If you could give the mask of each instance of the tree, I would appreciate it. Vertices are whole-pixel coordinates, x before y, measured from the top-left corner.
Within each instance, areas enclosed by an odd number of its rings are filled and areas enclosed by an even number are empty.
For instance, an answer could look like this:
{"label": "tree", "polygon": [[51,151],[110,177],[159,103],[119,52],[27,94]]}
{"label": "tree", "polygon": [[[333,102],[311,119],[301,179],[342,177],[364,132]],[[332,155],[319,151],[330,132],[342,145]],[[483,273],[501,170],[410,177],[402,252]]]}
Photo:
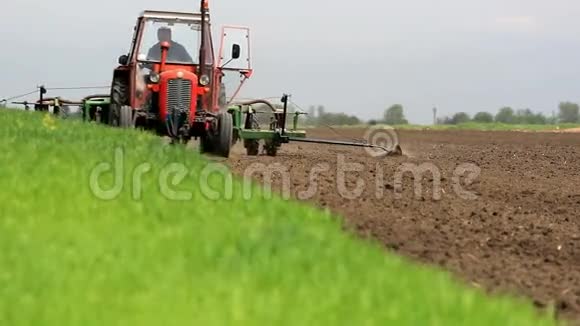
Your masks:
{"label": "tree", "polygon": [[408,124],[408,122],[405,118],[404,113],[404,109],[402,105],[398,104],[392,106],[385,111],[384,118],[384,122],[389,125],[404,125]]}
{"label": "tree", "polygon": [[463,112],[459,112],[461,113],[457,113],[452,117],[451,122],[451,123],[455,125],[465,123],[472,121],[471,120],[470,116],[467,113]]}
{"label": "tree", "polygon": [[483,123],[492,123],[494,122],[494,118],[492,114],[487,112],[480,112],[476,114],[473,119],[474,122]]}
{"label": "tree", "polygon": [[521,124],[545,124],[547,123],[547,119],[543,114],[539,113],[536,114],[529,109],[525,109],[521,110],[518,110],[515,116],[515,122]]}
{"label": "tree", "polygon": [[507,124],[511,124],[515,123],[515,114],[513,109],[509,107],[503,107],[505,108],[501,108],[497,115],[496,114],[495,121],[497,122]]}
{"label": "tree", "polygon": [[341,126],[350,125],[357,125],[361,123],[357,117],[353,116],[349,116],[343,113],[326,113],[318,117],[317,121],[319,125]]}
{"label": "tree", "polygon": [[558,118],[555,112],[556,111],[553,111],[551,116],[546,118],[546,124],[554,125],[558,124]]}
{"label": "tree", "polygon": [[541,113],[538,113],[534,115],[533,125],[534,124],[544,125],[549,124],[549,120],[546,116]]}
{"label": "tree", "polygon": [[580,121],[580,108],[578,104],[570,102],[562,102],[559,106],[559,118],[561,123],[576,123]]}
{"label": "tree", "polygon": [[[350,116],[344,113],[335,113],[327,112],[324,106],[320,105],[318,106],[310,106],[308,110],[308,115],[300,120],[305,124],[311,126],[335,126],[358,125],[362,123],[359,118],[355,116]],[[264,114],[265,115],[258,115],[264,118],[262,119],[271,119],[272,115]],[[260,121],[260,125],[268,125],[270,120],[266,121]],[[273,105],[278,109],[282,108],[282,106],[278,104]],[[267,112],[270,108],[264,107],[262,111],[266,111]],[[286,123],[291,124],[290,119]],[[293,110],[288,110],[291,112]]]}
{"label": "tree", "polygon": [[515,116],[515,123],[522,124],[531,124],[532,116],[533,118],[533,113],[528,109],[520,109],[516,111]]}

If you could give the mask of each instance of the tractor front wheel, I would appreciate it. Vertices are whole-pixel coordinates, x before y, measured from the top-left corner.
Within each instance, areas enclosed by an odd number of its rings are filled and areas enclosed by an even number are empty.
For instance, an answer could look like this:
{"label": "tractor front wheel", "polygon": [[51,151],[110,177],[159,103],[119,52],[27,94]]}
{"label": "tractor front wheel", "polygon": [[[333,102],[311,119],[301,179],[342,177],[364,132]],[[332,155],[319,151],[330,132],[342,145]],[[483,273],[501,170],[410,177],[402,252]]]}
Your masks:
{"label": "tractor front wheel", "polygon": [[215,144],[216,154],[225,158],[229,157],[233,141],[233,118],[231,114],[227,112],[223,112],[218,115],[217,123],[218,121],[218,132],[217,136],[215,140]]}

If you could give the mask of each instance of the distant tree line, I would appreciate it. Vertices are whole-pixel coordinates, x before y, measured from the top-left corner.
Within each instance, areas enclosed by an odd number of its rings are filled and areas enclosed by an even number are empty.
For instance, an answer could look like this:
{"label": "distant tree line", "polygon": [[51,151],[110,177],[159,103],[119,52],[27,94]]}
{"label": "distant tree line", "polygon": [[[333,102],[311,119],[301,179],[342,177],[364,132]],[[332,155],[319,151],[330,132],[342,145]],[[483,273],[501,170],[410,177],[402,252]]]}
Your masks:
{"label": "distant tree line", "polygon": [[[472,122],[479,123],[527,124],[536,125],[566,123],[580,123],[580,107],[577,103],[569,102],[561,102],[558,108],[558,113],[551,116],[546,116],[542,113],[533,111],[529,109],[521,109],[515,110],[510,107],[503,107],[495,114],[483,111],[479,112],[472,116],[465,112],[461,112],[448,116],[436,119],[438,124],[454,125]],[[359,125],[363,122],[356,116],[343,113],[335,113],[327,112],[324,106],[311,106],[305,119],[302,119],[304,124],[314,126],[332,125],[337,126]],[[406,119],[403,105],[399,104],[395,104],[386,109],[380,119],[369,120],[368,124],[373,125],[379,124],[396,125],[406,125],[410,122]]]}
{"label": "distant tree line", "polygon": [[347,126],[358,125],[362,123],[360,119],[356,116],[350,115],[343,113],[337,113],[327,112],[324,106],[311,106],[305,119],[305,124],[312,126],[323,126],[327,125],[334,126]]}
{"label": "distant tree line", "polygon": [[[353,115],[349,115],[344,113],[336,113],[326,112],[325,107],[323,106],[311,106],[309,109],[305,124],[313,126],[322,126],[326,125],[339,126],[346,126],[359,125],[363,123],[359,118]],[[395,125],[405,125],[409,123],[405,117],[403,105],[395,104],[388,108],[384,113],[382,119],[377,119],[367,122],[372,125],[382,124]]]}
{"label": "distant tree line", "polygon": [[438,124],[447,124],[452,125],[470,122],[485,123],[521,124],[529,124],[538,125],[564,123],[580,123],[580,105],[570,102],[562,102],[559,106],[559,111],[558,115],[548,117],[541,113],[536,113],[529,109],[525,109],[515,110],[510,107],[501,108],[498,113],[494,115],[488,112],[479,112],[472,117],[468,114],[464,112],[457,113],[452,116],[445,117],[438,119]]}

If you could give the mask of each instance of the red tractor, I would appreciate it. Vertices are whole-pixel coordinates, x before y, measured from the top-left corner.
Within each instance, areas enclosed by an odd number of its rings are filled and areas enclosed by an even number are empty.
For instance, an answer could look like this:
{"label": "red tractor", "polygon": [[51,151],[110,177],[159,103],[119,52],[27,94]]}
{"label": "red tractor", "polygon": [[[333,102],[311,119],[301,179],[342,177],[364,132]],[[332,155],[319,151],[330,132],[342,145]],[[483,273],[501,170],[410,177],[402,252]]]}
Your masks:
{"label": "red tractor", "polygon": [[119,58],[119,67],[115,69],[111,89],[111,102],[109,110],[109,125],[125,128],[141,128],[154,131],[160,135],[170,137],[174,143],[186,143],[193,139],[199,139],[202,152],[228,157],[232,145],[235,140],[232,115],[228,111],[223,79],[226,71],[238,71],[241,75],[240,85],[230,100],[236,96],[243,84],[252,74],[249,55],[249,29],[240,27],[225,27],[222,31],[222,43],[217,61],[214,53],[209,12],[208,0],[201,0],[200,13],[186,13],[151,11],[142,12],[136,24],[129,53]]}

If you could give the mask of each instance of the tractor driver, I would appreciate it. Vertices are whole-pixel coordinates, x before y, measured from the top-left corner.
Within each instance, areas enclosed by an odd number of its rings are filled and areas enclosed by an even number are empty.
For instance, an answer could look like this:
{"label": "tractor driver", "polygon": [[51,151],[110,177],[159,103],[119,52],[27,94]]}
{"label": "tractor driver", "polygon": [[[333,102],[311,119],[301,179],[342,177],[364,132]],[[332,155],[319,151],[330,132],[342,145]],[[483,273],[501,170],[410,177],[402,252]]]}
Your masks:
{"label": "tractor driver", "polygon": [[149,51],[147,56],[148,60],[159,61],[161,60],[161,43],[168,42],[170,45],[167,56],[167,61],[171,62],[188,63],[194,63],[192,58],[187,51],[184,46],[172,40],[172,30],[167,27],[160,27],[157,32],[159,42],[152,47]]}

